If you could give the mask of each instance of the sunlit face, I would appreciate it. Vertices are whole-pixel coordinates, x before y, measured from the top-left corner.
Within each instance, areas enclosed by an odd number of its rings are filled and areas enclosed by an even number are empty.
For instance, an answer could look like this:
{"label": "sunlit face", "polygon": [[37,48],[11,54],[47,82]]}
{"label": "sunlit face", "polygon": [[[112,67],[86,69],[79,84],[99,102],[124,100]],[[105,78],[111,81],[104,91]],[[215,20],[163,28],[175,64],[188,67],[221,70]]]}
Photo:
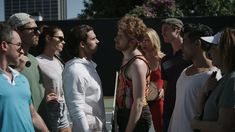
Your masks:
{"label": "sunlit face", "polygon": [[38,42],[40,33],[36,24],[34,20],[32,20],[32,21],[24,25],[24,26],[21,30],[20,28],[19,34],[22,40],[23,45],[27,46],[28,47],[34,46],[38,45]]}
{"label": "sunlit face", "polygon": [[47,44],[48,48],[49,46],[52,51],[61,52],[63,49],[65,43],[64,39],[64,35],[62,31],[61,30],[57,30],[55,34],[52,36],[50,36],[51,38],[49,42]]}
{"label": "sunlit face", "polygon": [[161,28],[163,38],[165,43],[172,43],[172,41],[173,41],[179,36],[177,35],[181,35],[179,33],[179,29],[175,29],[175,31],[172,27],[172,25],[168,24],[163,24]]}
{"label": "sunlit face", "polygon": [[186,33],[185,35],[184,33],[183,42],[182,48],[183,54],[183,58],[187,60],[192,60],[193,57],[196,51],[196,46],[195,41],[192,42],[188,37],[188,33]]}
{"label": "sunlit face", "polygon": [[15,31],[13,31],[13,37],[11,41],[9,42],[7,42],[8,49],[7,50],[6,56],[8,60],[9,63],[13,65],[18,65],[19,63],[19,57],[24,53],[22,49],[22,46],[21,39],[17,32]]}
{"label": "sunlit face", "polygon": [[128,49],[128,41],[129,41],[127,37],[124,33],[125,32],[123,32],[119,30],[117,34],[117,35],[114,40],[115,40],[115,48],[119,51],[124,51]]}
{"label": "sunlit face", "polygon": [[95,53],[97,51],[98,47],[99,40],[96,38],[96,35],[92,29],[91,31],[87,32],[87,42],[85,42],[84,47],[84,51],[87,53],[85,54],[91,55]]}

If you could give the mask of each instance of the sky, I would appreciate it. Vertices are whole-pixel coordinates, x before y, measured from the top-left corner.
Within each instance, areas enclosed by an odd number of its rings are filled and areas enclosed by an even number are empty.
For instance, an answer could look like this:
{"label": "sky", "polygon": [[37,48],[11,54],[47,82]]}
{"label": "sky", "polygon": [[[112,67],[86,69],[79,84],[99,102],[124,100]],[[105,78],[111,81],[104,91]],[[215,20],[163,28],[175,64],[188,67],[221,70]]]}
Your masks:
{"label": "sky", "polygon": [[84,9],[83,2],[83,0],[67,0],[67,17],[68,19],[72,18],[77,17],[77,14],[81,13],[81,10]]}
{"label": "sky", "polygon": [[[81,13],[81,10],[84,9],[83,2],[83,0],[67,0],[67,18],[69,19],[77,17],[77,14]],[[0,21],[4,21],[5,17],[4,10],[4,0],[0,0]]]}

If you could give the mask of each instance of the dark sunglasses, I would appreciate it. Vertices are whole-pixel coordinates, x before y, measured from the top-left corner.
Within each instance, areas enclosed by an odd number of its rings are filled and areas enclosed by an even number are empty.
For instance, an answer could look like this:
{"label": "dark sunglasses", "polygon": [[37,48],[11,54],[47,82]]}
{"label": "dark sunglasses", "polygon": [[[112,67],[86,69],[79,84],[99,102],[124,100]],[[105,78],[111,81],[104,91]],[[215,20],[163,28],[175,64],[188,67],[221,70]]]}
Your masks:
{"label": "dark sunglasses", "polygon": [[58,38],[60,42],[63,42],[64,41],[64,37],[60,36],[51,36],[57,38]]}
{"label": "dark sunglasses", "polygon": [[38,27],[27,28],[24,27],[20,29],[23,30],[33,30],[34,32],[34,34],[40,34],[40,31]]}

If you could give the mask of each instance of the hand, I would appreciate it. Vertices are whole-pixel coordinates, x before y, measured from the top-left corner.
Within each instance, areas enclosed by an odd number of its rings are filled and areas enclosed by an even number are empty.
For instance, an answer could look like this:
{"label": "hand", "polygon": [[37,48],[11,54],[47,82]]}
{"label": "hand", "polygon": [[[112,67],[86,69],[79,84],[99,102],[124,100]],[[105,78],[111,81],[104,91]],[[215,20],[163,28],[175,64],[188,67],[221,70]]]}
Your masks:
{"label": "hand", "polygon": [[46,102],[47,106],[46,107],[48,112],[52,114],[51,116],[55,117],[59,117],[60,115],[60,103],[58,101],[58,95],[57,97],[56,93],[51,93],[53,92],[49,93],[46,95]]}
{"label": "hand", "polygon": [[56,101],[57,103],[58,97],[56,94],[57,93],[48,93],[46,96],[46,100],[47,102],[52,101]]}
{"label": "hand", "polygon": [[216,85],[217,87],[218,80],[216,78],[216,73],[218,72],[214,71],[208,79],[205,84],[202,92],[205,94],[207,94],[214,89],[215,89]]}
{"label": "hand", "polygon": [[22,54],[19,58],[19,63],[17,65],[15,69],[20,72],[24,69],[26,62],[29,60],[28,57]]}

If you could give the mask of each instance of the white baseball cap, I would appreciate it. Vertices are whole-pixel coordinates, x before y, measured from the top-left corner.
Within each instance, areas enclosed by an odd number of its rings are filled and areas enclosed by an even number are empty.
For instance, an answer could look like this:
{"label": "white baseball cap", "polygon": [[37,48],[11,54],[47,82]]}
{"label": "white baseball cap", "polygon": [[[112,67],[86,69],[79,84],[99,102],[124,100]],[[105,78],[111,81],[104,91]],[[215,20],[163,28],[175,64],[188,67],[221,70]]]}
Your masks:
{"label": "white baseball cap", "polygon": [[214,44],[218,45],[220,41],[221,33],[222,32],[219,32],[217,33],[213,36],[200,37],[200,38],[208,43]]}

